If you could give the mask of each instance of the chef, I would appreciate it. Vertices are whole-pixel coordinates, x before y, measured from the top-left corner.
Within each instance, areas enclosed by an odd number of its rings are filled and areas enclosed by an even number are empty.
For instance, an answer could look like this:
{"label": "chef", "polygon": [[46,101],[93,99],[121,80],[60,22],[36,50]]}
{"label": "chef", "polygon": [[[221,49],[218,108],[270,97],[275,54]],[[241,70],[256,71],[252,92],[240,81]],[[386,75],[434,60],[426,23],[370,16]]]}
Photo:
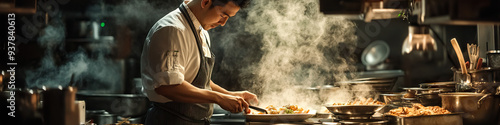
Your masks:
{"label": "chef", "polygon": [[241,112],[248,109],[249,102],[257,102],[257,96],[247,91],[240,91],[236,92],[228,91],[211,81],[211,76],[215,58],[214,54],[210,50],[210,38],[207,31],[220,25],[224,26],[227,20],[235,15],[240,9],[248,4],[249,0],[193,0],[189,1],[185,1],[175,10],[160,19],[153,25],[148,34],[144,43],[141,61],[141,75],[145,93],[154,106],[147,113],[145,125],[166,125],[173,124],[177,125],[200,124],[209,124],[209,119],[213,112],[213,103],[219,104],[222,108],[233,113]]}

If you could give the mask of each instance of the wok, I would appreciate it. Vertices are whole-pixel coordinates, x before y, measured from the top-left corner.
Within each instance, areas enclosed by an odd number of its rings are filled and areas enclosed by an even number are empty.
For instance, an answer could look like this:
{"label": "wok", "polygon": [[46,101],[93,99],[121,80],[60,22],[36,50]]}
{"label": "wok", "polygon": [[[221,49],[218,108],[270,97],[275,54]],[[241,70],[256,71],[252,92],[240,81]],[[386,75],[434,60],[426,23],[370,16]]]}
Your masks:
{"label": "wok", "polygon": [[331,105],[326,105],[326,108],[332,113],[336,115],[372,115],[376,112],[384,107],[386,105],[333,105],[329,104]]}

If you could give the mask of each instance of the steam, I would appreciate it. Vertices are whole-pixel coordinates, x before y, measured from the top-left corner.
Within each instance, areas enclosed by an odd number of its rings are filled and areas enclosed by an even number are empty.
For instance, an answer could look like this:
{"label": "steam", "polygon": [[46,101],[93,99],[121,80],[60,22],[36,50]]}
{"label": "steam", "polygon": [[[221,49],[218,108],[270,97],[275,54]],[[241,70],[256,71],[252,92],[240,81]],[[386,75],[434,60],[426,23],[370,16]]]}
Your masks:
{"label": "steam", "polygon": [[147,32],[156,21],[167,14],[169,12],[175,9],[180,5],[183,0],[164,0],[160,2],[158,1],[136,0],[128,0],[116,5],[110,6],[111,11],[108,13],[116,19],[116,23],[122,25],[126,25],[134,28],[135,29],[145,30],[147,34]]}
{"label": "steam", "polygon": [[[39,64],[33,68],[26,70],[26,75],[27,87],[32,88],[39,88],[42,86],[54,87],[59,86],[66,86],[70,85],[71,76],[74,75],[74,81],[79,89],[96,90],[92,92],[109,93],[118,93],[123,92],[124,72],[123,70],[124,60],[114,59],[111,55],[115,54],[113,50],[116,44],[116,38],[91,42],[81,43],[76,43],[66,42],[65,30],[65,25],[61,13],[57,13],[58,16],[50,19],[50,23],[40,32],[40,37],[36,40],[40,46],[45,49],[43,56]],[[103,2],[90,5],[86,10],[82,10],[85,15],[92,19],[106,19],[110,18],[115,20],[107,20],[106,24],[112,24],[109,26],[126,26],[139,34],[143,33],[147,34],[147,32],[154,22],[172,10],[178,7],[182,0],[147,1],[141,0],[132,0],[113,4]],[[140,49],[142,46],[143,36],[134,36],[141,42],[135,42],[132,49],[133,54],[140,55]],[[78,45],[75,51],[64,47],[68,44]]]}
{"label": "steam", "polygon": [[[327,83],[328,72],[335,71],[339,72],[348,71],[349,67],[345,58],[333,58],[333,60],[339,60],[340,63],[331,62],[329,58],[324,53],[323,49],[327,49],[331,46],[335,46],[342,42],[350,42],[354,45],[354,24],[350,22],[340,19],[323,18],[320,14],[313,11],[318,9],[318,5],[313,2],[309,1],[285,2],[259,1],[252,10],[257,11],[250,11],[248,19],[250,23],[254,22],[255,27],[246,29],[251,33],[258,34],[263,34],[263,47],[261,48],[264,52],[261,62],[253,68],[258,74],[257,78],[259,82],[252,87],[263,92],[261,99],[264,105],[272,104],[276,105],[297,104],[303,106],[317,107],[316,105],[320,104],[318,96],[311,91],[307,91],[296,87],[305,87],[319,85]],[[331,30],[344,31],[342,32],[336,32]],[[324,75],[321,71],[327,72]],[[352,33],[350,37],[348,33]]]}
{"label": "steam", "polygon": [[[214,74],[213,81],[226,79],[233,80],[232,76],[238,75],[236,81],[227,81],[227,83],[237,82],[245,89],[255,93],[259,96],[261,106],[295,104],[318,110],[324,103],[335,102],[344,102],[355,97],[367,97],[370,93],[353,93],[347,85],[341,85],[339,89],[325,93],[319,93],[306,89],[312,87],[324,85],[333,85],[338,81],[348,80],[347,75],[356,70],[355,65],[357,57],[353,55],[356,48],[357,40],[355,33],[356,27],[354,23],[342,18],[326,16],[319,12],[318,0],[289,0],[285,1],[267,0],[253,0],[249,8],[241,10],[236,16],[231,17],[224,28],[216,28],[210,31],[211,38],[214,52],[220,62],[216,64],[217,69],[213,73],[230,74],[226,75]],[[120,62],[107,57],[114,44],[114,42],[94,44],[92,52],[94,56],[88,57],[88,51],[81,47],[75,51],[64,53],[66,59],[64,63],[58,63],[57,59],[62,57],[55,57],[53,53],[64,52],[60,47],[64,44],[64,26],[58,23],[54,23],[44,29],[44,33],[37,42],[46,48],[45,56],[39,67],[27,72],[27,81],[30,86],[51,85],[68,85],[72,74],[75,74],[75,81],[84,81],[90,77],[96,84],[82,85],[91,88],[96,88],[104,90],[123,89],[116,86],[120,79],[123,72],[119,66]],[[134,0],[111,6],[107,14],[115,18],[117,25],[128,25],[136,34],[146,33],[157,20],[172,10],[178,7],[182,0],[171,0],[167,2],[159,3],[149,1]],[[136,36],[138,41],[133,45],[141,47],[145,36]],[[360,86],[352,88],[369,90],[373,88]],[[132,50],[137,54],[141,51]]]}
{"label": "steam", "polygon": [[[49,24],[40,32],[40,36],[37,40],[39,46],[45,49],[43,56],[39,64],[33,68],[26,69],[26,80],[28,88],[40,88],[44,86],[48,87],[67,86],[71,85],[85,88],[86,89],[100,90],[102,92],[115,92],[124,89],[117,85],[122,82],[122,73],[120,65],[121,62],[111,59],[106,55],[109,55],[114,45],[114,41],[105,40],[97,41],[94,43],[89,42],[81,43],[86,45],[86,49],[81,46],[74,50],[68,50],[66,47],[67,44],[79,44],[77,43],[67,43],[65,35],[65,26],[61,18],[53,18]],[[73,82],[75,83],[70,83],[72,75],[74,75]]]}

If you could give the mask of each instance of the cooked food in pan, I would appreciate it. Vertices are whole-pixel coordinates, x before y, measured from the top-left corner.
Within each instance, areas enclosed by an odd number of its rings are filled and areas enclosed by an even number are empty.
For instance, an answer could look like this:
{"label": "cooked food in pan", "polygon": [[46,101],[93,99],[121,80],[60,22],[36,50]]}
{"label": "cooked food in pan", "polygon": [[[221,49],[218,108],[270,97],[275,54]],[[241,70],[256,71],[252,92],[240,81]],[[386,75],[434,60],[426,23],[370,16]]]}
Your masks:
{"label": "cooked food in pan", "polygon": [[[275,107],[274,105],[270,105],[265,108],[269,114],[305,114],[309,113],[309,109],[304,109],[301,107],[297,105],[287,105],[279,107]],[[248,114],[264,114],[264,113],[256,111],[252,111]]]}
{"label": "cooked food in pan", "polygon": [[366,98],[359,98],[361,99],[357,99],[353,101],[351,101],[344,103],[333,103],[333,105],[385,105],[385,103],[378,101],[377,101],[372,98],[364,99]]}
{"label": "cooked food in pan", "polygon": [[421,104],[417,103],[415,104],[413,104],[412,107],[400,107],[396,109],[393,109],[391,110],[387,113],[385,114],[396,116],[405,117],[418,116],[431,115],[448,114],[452,113],[447,110],[438,106],[430,106],[426,107]]}

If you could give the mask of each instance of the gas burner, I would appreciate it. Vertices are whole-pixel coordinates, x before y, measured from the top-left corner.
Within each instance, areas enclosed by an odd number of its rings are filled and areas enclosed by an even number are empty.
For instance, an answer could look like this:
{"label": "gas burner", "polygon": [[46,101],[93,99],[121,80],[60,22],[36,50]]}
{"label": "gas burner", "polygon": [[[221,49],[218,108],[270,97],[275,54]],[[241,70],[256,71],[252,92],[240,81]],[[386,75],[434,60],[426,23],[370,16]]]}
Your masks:
{"label": "gas burner", "polygon": [[368,115],[334,115],[333,118],[340,120],[344,120],[359,119],[375,119],[379,120],[384,119],[382,116]]}
{"label": "gas burner", "polygon": [[343,120],[356,119],[372,119],[372,115],[335,115],[333,116],[337,119]]}

